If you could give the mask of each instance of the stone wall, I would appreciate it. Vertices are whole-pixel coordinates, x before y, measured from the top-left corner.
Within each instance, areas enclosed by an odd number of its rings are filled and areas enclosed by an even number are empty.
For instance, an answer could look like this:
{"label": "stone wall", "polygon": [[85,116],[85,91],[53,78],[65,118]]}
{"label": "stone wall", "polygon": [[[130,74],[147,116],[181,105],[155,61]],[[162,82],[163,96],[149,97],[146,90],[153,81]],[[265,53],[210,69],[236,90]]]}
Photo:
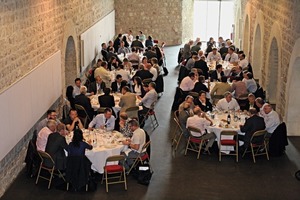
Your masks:
{"label": "stone wall", "polygon": [[[1,45],[0,56],[0,93],[44,61],[60,49],[62,53],[62,66],[57,67],[62,67],[63,87],[65,83],[65,54],[67,47],[68,38],[71,36],[74,40],[76,51],[73,64],[74,66],[67,68],[74,71],[73,77],[66,77],[73,80],[80,75],[79,65],[80,55],[80,43],[79,36],[82,33],[109,13],[114,10],[114,0],[41,0],[37,1],[21,0],[11,0],[7,1],[0,1],[0,41]],[[23,167],[24,157],[29,138],[31,138],[33,130],[27,133],[5,158],[0,161],[0,177],[1,181],[0,190],[0,197]],[[62,102],[61,97],[53,106],[56,110]]]}
{"label": "stone wall", "polygon": [[182,42],[184,43],[191,39],[193,39],[193,35],[194,17],[194,0],[183,0],[182,3]]}
{"label": "stone wall", "polygon": [[[277,78],[279,83],[279,88],[277,88],[276,109],[284,118],[286,111],[286,97],[288,74],[288,69],[293,47],[296,41],[300,36],[300,7],[298,1],[290,0],[263,1],[259,0],[236,0],[236,8],[241,10],[241,16],[236,16],[236,19],[240,19],[244,24],[241,26],[244,28],[245,19],[248,14],[250,26],[249,31],[250,35],[248,43],[249,45],[249,50],[247,53],[252,63],[254,59],[261,55],[255,55],[254,43],[255,37],[254,31],[256,30],[258,23],[261,27],[262,33],[262,51],[261,82],[264,88],[267,89],[269,85],[274,83],[274,79]],[[272,66],[269,60],[270,52],[272,51],[271,44],[273,37],[278,41],[278,77],[271,77]],[[239,38],[243,38],[245,40],[242,35],[244,30],[242,29]],[[266,90],[268,94],[275,92]],[[260,13],[262,13],[262,17],[258,17]],[[242,44],[246,43],[242,40]]]}
{"label": "stone wall", "polygon": [[192,14],[185,11],[194,6],[192,4],[193,0],[163,0],[165,1],[157,0],[118,0],[115,1],[116,21],[116,33],[126,33],[130,28],[133,32],[133,36],[138,35],[138,31],[142,31],[146,36],[151,35],[155,39],[159,40],[159,42],[164,41],[169,45],[181,44],[185,38],[192,38],[192,27],[193,23],[191,18]]}

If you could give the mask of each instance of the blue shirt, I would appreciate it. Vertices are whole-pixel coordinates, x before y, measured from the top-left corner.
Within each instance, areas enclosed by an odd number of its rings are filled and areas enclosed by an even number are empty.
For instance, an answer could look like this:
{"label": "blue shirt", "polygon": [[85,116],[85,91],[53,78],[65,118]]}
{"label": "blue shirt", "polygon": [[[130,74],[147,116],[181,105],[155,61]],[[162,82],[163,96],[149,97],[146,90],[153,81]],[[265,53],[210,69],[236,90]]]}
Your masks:
{"label": "blue shirt", "polygon": [[99,114],[90,122],[89,127],[94,128],[92,127],[99,128],[102,126],[105,126],[107,131],[109,131],[114,130],[115,122],[115,118],[116,117],[112,116],[108,119],[105,118],[104,114]]}
{"label": "blue shirt", "polygon": [[68,156],[84,156],[85,154],[85,149],[92,149],[93,147],[85,142],[81,141],[79,147],[74,145],[74,143],[72,142],[69,144],[68,149]]}

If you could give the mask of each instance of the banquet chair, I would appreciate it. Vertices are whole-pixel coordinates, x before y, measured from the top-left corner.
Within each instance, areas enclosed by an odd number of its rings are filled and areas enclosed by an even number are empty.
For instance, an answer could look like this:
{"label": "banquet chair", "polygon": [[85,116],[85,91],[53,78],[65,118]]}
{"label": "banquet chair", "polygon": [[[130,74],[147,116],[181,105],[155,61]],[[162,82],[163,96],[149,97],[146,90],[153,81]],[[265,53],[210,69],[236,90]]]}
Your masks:
{"label": "banquet chair", "polygon": [[149,117],[151,121],[151,124],[153,128],[153,130],[159,126],[159,125],[154,109],[156,101],[155,103],[154,101],[151,105],[150,109],[148,111],[144,116],[142,121],[141,124],[145,123],[145,122],[147,119]]}
{"label": "banquet chair", "polygon": [[147,148],[150,146],[151,142],[150,140],[144,144],[141,151],[137,157],[132,159],[134,160],[134,161],[130,168],[126,173],[128,176],[134,167],[135,168],[139,163],[142,164],[146,164],[146,162],[149,166],[151,170],[150,162],[150,158],[148,153],[147,152]]}
{"label": "banquet chair", "polygon": [[101,107],[96,111],[100,114],[105,112],[105,109],[109,108],[107,107]]}
{"label": "banquet chair", "polygon": [[199,93],[195,92],[189,92],[189,96],[190,94],[194,99],[198,99],[199,97]]}
{"label": "banquet chair", "polygon": [[[35,183],[37,184],[39,180],[39,178],[41,178],[50,182],[48,184],[48,189],[50,189],[52,180],[54,175],[56,175],[60,177],[65,181],[66,181],[63,175],[60,170],[56,169],[55,168],[55,163],[51,156],[47,153],[39,150],[37,152],[41,159],[41,161],[37,177]],[[43,175],[41,175],[41,171],[42,169],[46,171],[50,174],[50,177],[47,177]],[[58,174],[57,173],[53,173],[56,171],[55,170],[57,170]]]}
{"label": "banquet chair", "polygon": [[[127,183],[124,165],[125,160],[125,156],[123,155],[114,155],[116,156],[111,156],[107,158],[105,163],[104,170],[104,174],[103,174],[101,183],[102,185],[105,178],[106,188],[106,192],[108,192],[108,186],[109,184],[113,184],[124,183],[125,187],[125,190],[127,190]],[[118,164],[110,164],[113,162],[118,162]],[[108,181],[111,180],[114,179],[117,181]],[[122,179],[123,176],[123,181]]]}
{"label": "banquet chair", "polygon": [[141,83],[146,84],[150,84],[148,83],[152,82],[152,78],[147,78],[141,81],[143,82]]}
{"label": "banquet chair", "polygon": [[217,104],[220,99],[224,98],[224,95],[212,95],[213,103],[215,106]]}
{"label": "banquet chair", "polygon": [[[197,158],[198,160],[200,157],[200,153],[202,149],[204,149],[207,144],[208,140],[206,139],[201,139],[201,137],[194,137],[191,133],[191,131],[199,133],[202,135],[200,129],[193,127],[188,127],[189,132],[189,136],[186,147],[185,151],[185,155],[187,154],[187,150],[193,151],[198,153]],[[209,150],[208,153],[210,154]]]}
{"label": "banquet chair", "polygon": [[129,118],[134,118],[138,119],[138,116],[139,106],[132,106],[134,107],[130,107],[125,110],[125,111]]}
{"label": "banquet chair", "polygon": [[[180,125],[178,117],[179,113],[178,109],[177,111],[174,112],[174,120],[176,124],[175,130],[174,131],[174,135],[172,139],[172,148],[175,144],[176,145],[174,150],[175,150],[176,153],[179,144],[183,135],[183,130],[181,126]],[[179,133],[177,133],[178,131],[179,129]]]}
{"label": "banquet chair", "polygon": [[[235,147],[235,153],[224,154],[222,155],[227,155],[236,156],[236,162],[238,162],[238,147],[239,143],[238,138],[238,133],[235,131],[225,131],[225,130],[220,133],[219,150],[219,161],[221,161],[222,154],[221,150],[223,145],[224,146],[230,146]],[[231,136],[234,138],[232,139],[223,139],[222,136]]]}
{"label": "banquet chair", "polygon": [[[268,151],[267,144],[265,136],[267,135],[267,131],[265,130],[259,130],[261,131],[256,131],[252,136],[251,138],[249,147],[244,151],[243,156],[244,157],[246,153],[251,152],[252,154],[253,162],[256,163],[256,161],[255,157],[258,156],[262,155],[266,155],[267,159],[268,160],[269,160],[269,156]],[[248,150],[249,148],[250,146],[250,150]]]}
{"label": "banquet chair", "polygon": [[84,113],[84,115],[78,117],[81,118],[84,123],[84,125],[83,123],[84,127],[87,127],[88,124],[91,120],[87,112],[83,106],[76,104],[75,105],[75,109],[76,109],[78,113]]}

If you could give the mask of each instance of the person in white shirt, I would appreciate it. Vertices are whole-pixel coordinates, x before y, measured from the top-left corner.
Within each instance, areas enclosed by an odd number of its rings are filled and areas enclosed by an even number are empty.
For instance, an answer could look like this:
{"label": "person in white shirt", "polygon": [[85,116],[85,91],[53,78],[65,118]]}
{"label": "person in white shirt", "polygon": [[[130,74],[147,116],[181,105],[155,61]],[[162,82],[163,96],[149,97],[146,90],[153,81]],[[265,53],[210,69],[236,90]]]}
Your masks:
{"label": "person in white shirt", "polygon": [[199,50],[198,53],[198,57],[201,58],[204,56],[205,59],[204,60],[206,59],[205,55],[203,51],[204,50]]}
{"label": "person in white shirt", "polygon": [[245,57],[246,57],[244,53],[240,54],[239,55],[239,60],[238,64],[241,68],[242,66],[242,70],[246,70],[248,67],[249,62],[248,61]]}
{"label": "person in white shirt", "polygon": [[224,98],[219,100],[216,106],[216,109],[219,111],[226,111],[233,110],[237,111],[240,110],[240,107],[237,101],[233,98],[232,99],[232,94],[229,92],[225,92],[224,97]]}
{"label": "person in white shirt", "polygon": [[93,130],[94,126],[95,128],[106,129],[107,131],[111,131],[114,130],[115,124],[115,118],[112,114],[112,110],[110,108],[106,108],[103,114],[98,114],[90,123],[88,127],[89,130]]}
{"label": "person in white shirt", "polygon": [[56,124],[60,124],[62,122],[60,122],[58,118],[57,120],[57,114],[55,110],[51,110],[51,109],[47,111],[47,117],[40,121],[37,126],[36,129],[37,133],[39,133],[42,128],[46,127],[49,120],[53,120],[56,121]]}
{"label": "person in white shirt", "polygon": [[215,47],[211,50],[213,51],[209,53],[207,57],[207,62],[211,62],[213,61],[218,62],[222,60],[221,54],[218,52],[217,53],[217,48]]}
{"label": "person in white shirt", "polygon": [[124,69],[124,64],[123,66],[122,64],[118,66],[118,70],[116,71],[116,75],[118,75],[118,74],[122,76],[122,80],[124,80],[128,83],[129,83],[131,78],[130,77],[130,71]]}
{"label": "person in white shirt", "polygon": [[122,54],[127,55],[125,54],[130,53],[130,49],[126,47],[125,48],[125,44],[124,41],[121,41],[120,44],[120,46],[117,53],[120,54]]}
{"label": "person in white shirt", "polygon": [[267,105],[261,97],[259,97],[255,99],[255,103],[258,108],[260,109],[259,114],[259,116],[264,117],[266,113],[264,111],[264,106]]}
{"label": "person in white shirt", "polygon": [[47,125],[47,126],[41,129],[38,133],[36,144],[37,148],[37,150],[44,151],[45,151],[46,145],[47,145],[48,137],[50,134],[56,131],[56,121],[54,120],[48,120]]}
{"label": "person in white shirt", "polygon": [[244,76],[243,82],[245,82],[247,89],[250,93],[255,93],[257,90],[257,84],[255,80],[254,81],[253,76],[251,72],[246,72],[248,73],[244,73],[243,77]]}
{"label": "person in white shirt", "polygon": [[272,109],[271,105],[269,104],[265,104],[267,105],[264,105],[263,109],[265,113],[265,115],[263,117],[265,122],[266,128],[266,130],[269,134],[270,135],[273,133],[280,123],[280,119],[278,113]]}
{"label": "person in white shirt", "polygon": [[180,86],[179,86],[181,90],[185,92],[189,92],[189,91],[193,90],[195,83],[195,77],[196,77],[194,72],[190,72],[188,76],[184,78],[183,79],[180,84]]}
{"label": "person in white shirt", "polygon": [[225,61],[227,61],[232,64],[237,64],[239,60],[238,55],[234,52],[235,48],[231,46],[231,47],[228,48],[228,53],[225,58]]}
{"label": "person in white shirt", "polygon": [[75,85],[73,87],[73,96],[74,98],[78,95],[80,94],[81,80],[80,78],[76,78],[74,82],[75,82]]}
{"label": "person in white shirt", "polygon": [[186,128],[192,127],[196,128],[200,130],[200,133],[191,131],[191,134],[192,136],[200,138],[204,140],[208,140],[208,142],[206,146],[205,147],[205,151],[206,153],[213,144],[216,138],[216,135],[213,133],[206,133],[206,129],[207,127],[212,125],[213,123],[199,107],[195,107],[194,112],[194,116],[190,117],[187,119]]}

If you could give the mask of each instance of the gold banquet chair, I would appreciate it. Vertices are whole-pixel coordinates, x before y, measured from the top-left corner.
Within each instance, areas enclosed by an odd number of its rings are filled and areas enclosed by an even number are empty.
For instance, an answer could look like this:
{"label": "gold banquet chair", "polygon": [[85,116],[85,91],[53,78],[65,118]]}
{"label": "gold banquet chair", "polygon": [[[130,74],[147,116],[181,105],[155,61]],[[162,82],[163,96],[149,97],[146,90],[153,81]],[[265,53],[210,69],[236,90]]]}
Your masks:
{"label": "gold banquet chair", "polygon": [[138,116],[139,106],[132,106],[134,107],[130,107],[125,110],[125,111],[129,118],[134,118],[138,119]]}
{"label": "gold banquet chair", "polygon": [[[181,140],[183,134],[183,130],[181,126],[180,125],[178,117],[179,116],[179,112],[178,110],[174,112],[174,120],[176,124],[175,130],[174,131],[174,135],[172,139],[172,148],[175,144],[176,145],[174,150],[177,151],[178,146]],[[178,132],[179,129],[179,134]]]}
{"label": "gold banquet chair", "polygon": [[[238,138],[238,133],[235,131],[223,131],[220,133],[219,150],[219,161],[221,161],[222,154],[225,155],[236,156],[236,162],[238,162],[238,147],[239,143]],[[235,147],[235,153],[224,154],[221,152],[222,146],[231,146]],[[223,139],[222,136],[231,136],[234,138],[232,139]]]}
{"label": "gold banquet chair", "polygon": [[83,106],[76,104],[75,105],[75,109],[77,110],[78,114],[79,112],[84,113],[84,116],[79,116],[79,118],[81,118],[84,123],[84,125],[83,123],[84,127],[87,127],[88,124],[86,123],[89,123],[91,120],[87,112]]}
{"label": "gold banquet chair", "polygon": [[[113,184],[124,183],[125,187],[125,190],[127,190],[127,183],[125,169],[124,167],[125,157],[124,155],[114,155],[116,156],[111,156],[106,159],[106,162],[104,168],[104,175],[103,173],[101,184],[103,183],[104,179],[105,179],[106,188],[106,192],[108,192],[108,186],[109,184]],[[112,164],[114,165],[108,164],[112,162],[118,162],[118,164]],[[108,180],[112,180],[113,179],[117,181],[110,181]]]}
{"label": "gold banquet chair", "polygon": [[[266,137],[267,133],[267,131],[265,130],[259,130],[261,131],[257,131],[252,135],[248,149],[245,149],[244,153],[243,154],[243,158],[246,153],[251,152],[252,154],[253,162],[256,163],[256,161],[255,157],[258,156],[262,155],[266,155],[268,161],[269,159],[268,150],[267,146],[268,146]],[[251,150],[247,150],[249,149],[249,146]]]}
{"label": "gold banquet chair", "polygon": [[[208,140],[206,139],[200,139],[202,138],[192,136],[191,131],[200,133],[202,136],[200,129],[193,127],[188,127],[189,133],[190,136],[189,136],[185,151],[185,155],[187,154],[187,150],[193,151],[198,153],[197,158],[198,160],[200,157],[200,153],[202,149],[204,149],[207,144]],[[193,144],[196,145],[198,145],[198,148],[194,148]],[[209,150],[208,153],[210,154]]]}
{"label": "gold banquet chair", "polygon": [[[38,154],[41,159],[41,161],[37,177],[35,183],[37,184],[39,180],[39,178],[41,178],[50,182],[48,184],[48,189],[50,189],[52,180],[54,175],[56,175],[60,177],[65,181],[66,181],[62,173],[57,168],[58,174],[54,173],[55,171],[55,163],[51,156],[48,153],[38,150]],[[50,173],[50,177],[48,177],[41,175],[41,171],[42,169]]]}
{"label": "gold banquet chair", "polygon": [[150,109],[148,111],[144,116],[143,120],[142,120],[141,124],[145,123],[145,122],[147,119],[149,117],[151,121],[151,124],[153,128],[153,130],[159,126],[159,124],[154,110],[155,104],[157,102],[153,102]]}

